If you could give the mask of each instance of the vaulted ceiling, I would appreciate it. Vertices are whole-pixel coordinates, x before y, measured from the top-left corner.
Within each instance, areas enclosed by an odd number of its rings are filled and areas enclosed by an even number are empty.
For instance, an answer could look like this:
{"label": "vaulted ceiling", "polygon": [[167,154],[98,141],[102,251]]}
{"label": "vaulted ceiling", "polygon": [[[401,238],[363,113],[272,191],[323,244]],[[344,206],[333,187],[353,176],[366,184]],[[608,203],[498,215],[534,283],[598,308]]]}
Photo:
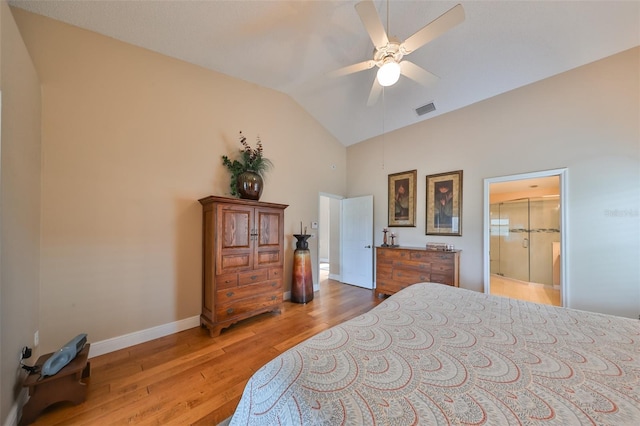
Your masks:
{"label": "vaulted ceiling", "polygon": [[[411,54],[410,60],[440,78],[426,88],[403,76],[398,83],[385,89],[377,104],[366,106],[377,67],[339,78],[326,75],[340,68],[373,58],[373,45],[354,7],[355,0],[325,1],[176,0],[166,1],[44,0],[9,0],[9,4],[229,75],[286,93],[293,98],[345,146],[457,109],[625,50],[640,45],[640,1],[461,1],[465,14],[465,21]],[[374,1],[382,22],[389,35],[403,40],[458,3],[447,1]],[[420,117],[415,109],[433,101],[436,110]]]}

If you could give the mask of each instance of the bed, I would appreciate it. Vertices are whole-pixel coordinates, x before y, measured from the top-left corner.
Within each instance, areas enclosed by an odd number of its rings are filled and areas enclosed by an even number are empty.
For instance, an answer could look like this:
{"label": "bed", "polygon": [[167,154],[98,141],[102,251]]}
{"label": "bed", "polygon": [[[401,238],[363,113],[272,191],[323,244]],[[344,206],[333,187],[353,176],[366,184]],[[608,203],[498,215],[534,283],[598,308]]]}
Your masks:
{"label": "bed", "polygon": [[412,285],[390,297],[365,314],[324,331],[292,348],[266,364],[249,379],[230,425],[397,425],[426,424],[521,425],[538,424],[571,425],[640,425],[640,321],[636,320],[513,300],[433,283]]}

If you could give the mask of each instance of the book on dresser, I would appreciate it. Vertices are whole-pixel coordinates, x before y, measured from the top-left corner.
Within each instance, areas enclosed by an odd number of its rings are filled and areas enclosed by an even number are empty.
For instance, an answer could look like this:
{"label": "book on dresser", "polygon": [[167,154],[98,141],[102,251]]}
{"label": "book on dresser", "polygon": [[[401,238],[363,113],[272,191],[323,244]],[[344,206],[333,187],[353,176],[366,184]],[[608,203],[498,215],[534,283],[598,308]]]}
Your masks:
{"label": "book on dresser", "polygon": [[280,312],[283,304],[284,232],[284,210],[287,205],[212,196],[199,200],[203,209],[203,253],[201,325],[209,330],[211,337],[218,336],[221,330],[243,319],[270,311]]}
{"label": "book on dresser", "polygon": [[376,247],[376,286],[375,293],[377,297],[382,294],[391,295],[412,284],[423,282],[432,282],[459,287],[459,268],[460,250],[443,251],[439,250],[429,250],[425,248],[409,247]]}

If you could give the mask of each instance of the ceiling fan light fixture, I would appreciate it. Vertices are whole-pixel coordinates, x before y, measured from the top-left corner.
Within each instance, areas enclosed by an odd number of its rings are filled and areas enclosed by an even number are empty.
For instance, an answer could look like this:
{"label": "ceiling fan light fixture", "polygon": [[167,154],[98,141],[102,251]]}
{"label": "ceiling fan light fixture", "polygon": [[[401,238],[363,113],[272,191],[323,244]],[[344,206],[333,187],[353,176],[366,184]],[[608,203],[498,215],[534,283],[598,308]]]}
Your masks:
{"label": "ceiling fan light fixture", "polygon": [[398,80],[401,72],[399,64],[391,58],[387,58],[379,69],[377,73],[377,79],[379,84],[384,87],[390,86],[396,83]]}

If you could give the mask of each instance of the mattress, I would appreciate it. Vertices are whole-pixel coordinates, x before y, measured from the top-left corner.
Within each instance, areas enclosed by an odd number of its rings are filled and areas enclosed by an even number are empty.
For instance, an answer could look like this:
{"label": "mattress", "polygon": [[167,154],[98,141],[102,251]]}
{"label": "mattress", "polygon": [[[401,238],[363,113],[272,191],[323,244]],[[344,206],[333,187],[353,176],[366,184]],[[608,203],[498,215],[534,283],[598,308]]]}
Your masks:
{"label": "mattress", "polygon": [[230,425],[409,425],[413,424],[494,425],[542,424],[565,425],[640,425],[640,322],[635,320],[508,299],[433,283],[412,285],[390,297],[367,313],[324,331],[292,348],[266,364],[249,379]]}

